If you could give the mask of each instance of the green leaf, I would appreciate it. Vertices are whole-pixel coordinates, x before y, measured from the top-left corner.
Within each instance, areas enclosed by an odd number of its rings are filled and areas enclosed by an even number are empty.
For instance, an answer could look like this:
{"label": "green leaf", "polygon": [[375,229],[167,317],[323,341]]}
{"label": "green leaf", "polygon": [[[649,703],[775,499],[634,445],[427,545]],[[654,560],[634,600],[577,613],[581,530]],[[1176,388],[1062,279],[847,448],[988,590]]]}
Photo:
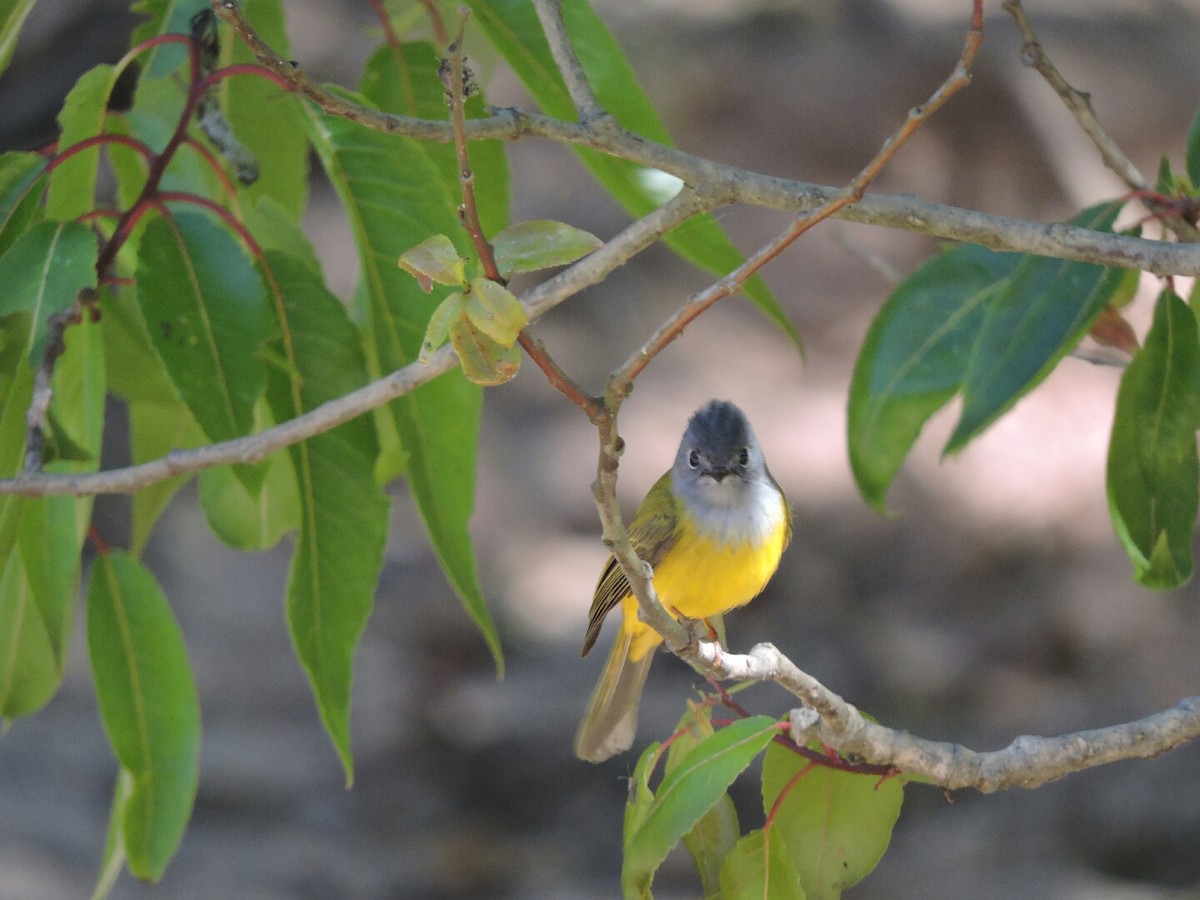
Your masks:
{"label": "green leaf", "polygon": [[121,813],[123,838],[130,871],[139,878],[157,880],[176,851],[189,818],[197,789],[201,724],[198,700],[181,631],[159,586],[151,574],[125,553],[102,554],[94,564],[87,600],[87,635],[90,661],[102,718],[116,757],[134,784]]}
{"label": "green leaf", "polygon": [[[815,900],[838,897],[843,889],[860,881],[875,867],[888,845],[903,799],[903,787],[899,778],[883,780],[876,776],[856,774],[816,765],[789,787],[789,792],[775,810],[770,840],[783,839],[807,895]],[[798,773],[810,766],[809,761],[780,744],[768,747],[763,766],[762,789],[764,812],[771,813],[783,791]]]}
{"label": "green leaf", "polygon": [[0,257],[4,254],[14,242],[40,214],[40,192],[31,187],[45,170],[45,159],[39,154],[13,151],[0,155]]}
{"label": "green leaf", "polygon": [[1200,471],[1197,458],[1196,431],[1200,424],[1200,354],[1196,318],[1186,304],[1171,291],[1163,291],[1157,302],[1153,324],[1140,351],[1124,373],[1118,395],[1107,466],[1107,484],[1110,510],[1116,531],[1135,566],[1135,577],[1142,585],[1158,588],[1176,587],[1188,581],[1193,573],[1192,538],[1196,520]]}
{"label": "green leaf", "polygon": [[[720,872],[726,857],[740,837],[740,828],[736,811],[731,797],[726,792],[693,826],[682,838],[683,843],[695,862],[705,897],[717,898],[721,896]],[[676,730],[677,736],[669,746],[665,771],[669,775],[698,744],[712,736],[714,732],[711,722],[711,707],[689,703],[689,709],[681,718]]]}
{"label": "green leaf", "polygon": [[[411,42],[396,48],[386,44],[376,49],[367,61],[360,87],[365,98],[383,111],[419,118],[448,120],[449,112],[444,89],[438,73],[440,62],[439,53],[428,42]],[[485,235],[492,236],[507,226],[509,211],[509,170],[506,152],[502,141],[473,141],[468,145],[478,212]],[[457,200],[461,195],[457,157],[454,145],[429,142],[422,146],[434,165],[449,196]],[[467,118],[480,118],[489,115],[483,92],[479,91],[466,100],[465,113]]]}
{"label": "green leaf", "polygon": [[221,467],[205,470],[199,477],[199,495],[202,508],[214,533],[229,546],[243,550],[266,550],[277,544],[284,534],[295,529],[299,521],[299,499],[290,459],[284,454],[274,454],[266,460],[261,486],[254,493],[248,490],[243,480],[238,478],[232,467]]}
{"label": "green leaf", "polygon": [[804,900],[805,894],[799,874],[789,855],[784,841],[777,834],[761,829],[752,832],[740,839],[729,854],[720,873],[720,900]]}
{"label": "green leaf", "polygon": [[1155,184],[1155,191],[1170,196],[1179,188],[1173,175],[1169,158],[1164,155],[1160,160],[1159,168],[1157,174]]}
{"label": "green leaf", "polygon": [[628,795],[623,818],[623,834],[627,840],[645,821],[654,804],[654,795],[649,786],[649,781],[660,757],[661,744],[653,741],[642,753],[629,780]]}
{"label": "green leaf", "polygon": [[36,0],[0,0],[0,73],[4,72],[8,66],[17,43],[22,26]]}
{"label": "green leaf", "polygon": [[671,849],[720,798],[732,782],[769,743],[778,732],[777,722],[769,717],[759,716],[740,720],[722,729],[701,743],[664,777],[644,818],[635,828],[626,830],[622,885],[627,897],[647,896],[655,872]]}
{"label": "green leaf", "polygon": [[1200,111],[1198,111],[1192,122],[1187,135],[1185,159],[1187,173],[1193,187],[1200,188]]}
{"label": "green leaf", "polygon": [[[132,33],[131,46],[159,35],[171,33],[188,35],[191,31],[190,22],[195,13],[212,8],[208,0],[136,0],[131,4],[130,11],[147,17]],[[188,58],[188,51],[185,44],[170,44],[153,48],[138,58],[145,76],[157,78],[165,76],[184,66]]]}
{"label": "green leaf", "polygon": [[[23,464],[27,428],[25,414],[32,397],[34,376],[32,367],[27,364],[25,352],[29,334],[29,314],[22,312],[0,319],[0,374],[0,475],[9,476],[17,473]],[[6,559],[16,544],[19,524],[26,498],[19,495],[0,496],[0,564]]]}
{"label": "green leaf", "polygon": [[126,862],[126,858],[122,825],[122,814],[133,790],[133,781],[128,771],[120,769],[117,775],[106,834],[105,847],[99,872],[91,900],[105,900],[110,894]]}
{"label": "green leaf", "polygon": [[[296,653],[309,678],[321,717],[344,766],[348,784],[353,777],[349,722],[353,654],[370,613],[382,563],[390,503],[373,476],[378,446],[370,418],[361,417],[288,448],[300,499],[300,531],[292,560],[287,591],[287,619]],[[302,261],[274,250],[265,259],[279,287],[280,329],[286,337],[281,350],[298,376],[290,378],[280,369],[271,369],[268,397],[275,418],[282,422],[362,386],[367,376],[356,333],[341,304]]]}
{"label": "green leaf", "polygon": [[884,305],[869,330],[854,369],[849,398],[848,438],[851,467],[863,496],[881,511],[885,509],[887,490],[928,419],[957,393],[988,304],[1022,257],[1015,254],[1001,254],[970,244],[955,246],[930,259],[899,285]]}
{"label": "green leaf", "polygon": [[28,715],[41,708],[54,695],[61,681],[60,657],[40,613],[19,553],[10,553],[4,561],[0,577],[0,645],[0,718],[9,719]]}
{"label": "green leaf", "polygon": [[[90,521],[93,502],[91,497],[54,496],[26,499],[21,510],[18,539],[23,568],[41,626],[53,655],[59,682],[65,672],[68,643],[73,629],[75,604],[80,575],[80,554]],[[70,426],[70,438],[88,458],[87,462],[54,461],[46,465],[47,472],[59,474],[94,471],[98,466],[103,428],[106,385],[99,324],[87,318],[67,331],[65,351],[56,364],[52,380],[53,398],[50,408],[58,420]]]}
{"label": "green leaf", "polygon": [[321,274],[321,266],[307,236],[282,205],[269,196],[260,196],[255,204],[243,207],[242,222],[254,237],[262,250],[280,250],[300,259],[316,273]]}
{"label": "green leaf", "polygon": [[210,440],[227,440],[250,433],[254,423],[253,408],[264,387],[265,375],[258,353],[267,335],[268,322],[265,291],[261,278],[241,244],[231,233],[201,213],[183,212],[151,222],[142,238],[137,273],[138,291],[150,338],[179,393]]}
{"label": "green leaf", "polygon": [[[163,402],[136,400],[129,403],[130,448],[132,465],[147,462],[164,456],[173,450],[202,445],[206,440],[186,406],[180,400]],[[140,556],[159,517],[177,491],[193,477],[190,473],[162,480],[144,488],[133,496],[130,549],[135,556]]]}
{"label": "green leaf", "polygon": [[[671,145],[670,137],[640,85],[619,45],[586,0],[567,0],[563,4],[563,16],[580,61],[603,107],[626,129],[661,144]],[[468,4],[488,36],[547,115],[568,120],[576,118],[577,113],[551,55],[533,5],[525,0],[469,0]],[[585,148],[575,147],[577,154],[604,188],[633,216],[642,217],[667,200],[659,186],[663,173]],[[706,270],[723,276],[741,264],[743,257],[710,214],[691,218],[686,226],[666,236],[665,242],[685,258]],[[755,304],[799,346],[799,336],[783,311],[762,280],[756,277],[747,282],[745,292]]]}
{"label": "green leaf", "polygon": [[486,278],[478,277],[472,280],[465,308],[466,315],[476,328],[504,347],[511,348],[524,328],[528,325],[528,318],[523,306],[513,293],[501,285]]}
{"label": "green leaf", "polygon": [[21,235],[0,259],[0,283],[6,287],[0,294],[0,316],[19,310],[32,312],[29,357],[33,365],[39,365],[48,335],[49,317],[68,308],[83,289],[96,286],[95,262],[99,251],[94,231],[79,223],[42,222]]}
{"label": "green leaf", "polygon": [[[60,153],[80,142],[101,133],[106,119],[106,106],[117,76],[115,66],[104,64],[95,67],[83,75],[68,94],[58,118],[61,131],[58,146]],[[64,222],[77,218],[93,208],[100,153],[100,146],[81,151],[58,167],[51,174],[45,214],[52,219]]]}
{"label": "green leaf", "polygon": [[[1104,309],[1123,278],[1123,271],[1080,262],[1029,256],[1018,265],[1002,290],[991,299],[963,380],[963,403],[960,419],[944,450],[948,455],[961,449],[1045,378],[1085,334]],[[1099,231],[1110,231],[1122,203],[1112,203],[1091,208],[1072,219],[1073,224]]]}
{"label": "green leaf", "polygon": [[423,361],[427,361],[429,355],[448,340],[451,324],[466,314],[466,295],[457,292],[447,296],[431,315],[422,344],[419,358]]}
{"label": "green leaf", "polygon": [[521,355],[516,347],[503,347],[476,327],[470,319],[464,316],[451,321],[449,328],[449,337],[459,359],[463,372],[470,381],[483,386],[495,386],[511,380],[519,370]]}
{"label": "green leaf", "polygon": [[497,264],[501,274],[505,279],[518,272],[528,272],[571,263],[602,246],[604,242],[590,233],[561,222],[546,220],[531,220],[518,223],[497,234],[492,241]]}
{"label": "green leaf", "polygon": [[[433,234],[460,234],[454,206],[423,149],[411,140],[384,135],[340,118],[312,114],[309,136],[345,208],[357,244],[369,317],[368,364],[372,373],[390,372],[417,359],[426,326],[440,299],[438,290],[428,296],[395,263],[401,253]],[[481,389],[469,383],[461,371],[452,371],[394,401],[389,407],[408,461],[408,479],[434,549],[448,577],[487,642],[501,671],[503,666],[497,631],[480,591],[468,525],[474,501],[476,447],[482,404]]]}
{"label": "green leaf", "polygon": [[[265,78],[241,75],[223,79],[219,88],[223,108],[234,135],[259,161],[259,178],[243,192],[252,201],[268,196],[285,210],[292,221],[299,221],[307,206],[308,188],[308,146],[303,129],[302,114],[296,98]],[[255,30],[271,47],[286,58],[289,50],[282,0],[245,0],[240,4],[244,14]],[[224,30],[223,65],[255,62],[253,55],[242,40]]]}
{"label": "green leaf", "polygon": [[433,282],[444,285],[467,287],[466,262],[446,235],[438,234],[430,237],[400,255],[398,264],[403,269],[416,278],[424,291],[431,291]]}

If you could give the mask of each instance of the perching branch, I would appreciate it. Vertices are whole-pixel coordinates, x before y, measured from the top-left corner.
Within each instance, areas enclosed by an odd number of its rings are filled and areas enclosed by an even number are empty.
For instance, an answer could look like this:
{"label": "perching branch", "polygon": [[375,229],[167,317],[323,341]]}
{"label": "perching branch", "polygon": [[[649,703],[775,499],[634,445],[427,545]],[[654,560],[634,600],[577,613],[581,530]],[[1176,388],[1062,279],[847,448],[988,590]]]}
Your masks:
{"label": "perching branch", "polygon": [[931,741],[869,721],[856,708],[797,667],[772,644],[759,644],[743,655],[720,651],[714,643],[702,642],[692,662],[707,673],[722,679],[776,682],[806,704],[792,713],[792,739],[799,745],[817,741],[838,751],[841,755],[875,765],[894,767],[909,776],[919,777],[946,789],[975,788],[986,794],[1010,787],[1032,788],[1088,768],[1127,759],[1152,758],[1200,736],[1200,696],[1187,697],[1173,707],[1133,722],[1053,737],[1020,736],[1002,750],[980,752],[953,743]]}
{"label": "perching branch", "polygon": [[[978,243],[993,250],[1017,252],[1144,270],[1158,275],[1200,275],[1200,244],[1179,244],[1098,232],[1062,224],[1033,223],[940,204],[902,195],[865,195],[860,201],[837,212],[838,219],[922,233],[941,238]],[[710,198],[714,206],[742,203],[799,213],[809,212],[837,197],[841,189],[769,176],[712,161],[644,139],[612,124],[599,129],[586,122],[567,122],[515,109],[504,109],[487,118],[467,120],[466,133],[469,140],[494,139],[512,141],[533,137],[586,147],[672,174]],[[275,77],[328,112],[384,132],[445,143],[454,140],[451,123],[387,114],[351,102],[312,82],[297,63],[281,58],[256,34],[232,0],[213,0],[215,10],[237,33],[259,61]]]}

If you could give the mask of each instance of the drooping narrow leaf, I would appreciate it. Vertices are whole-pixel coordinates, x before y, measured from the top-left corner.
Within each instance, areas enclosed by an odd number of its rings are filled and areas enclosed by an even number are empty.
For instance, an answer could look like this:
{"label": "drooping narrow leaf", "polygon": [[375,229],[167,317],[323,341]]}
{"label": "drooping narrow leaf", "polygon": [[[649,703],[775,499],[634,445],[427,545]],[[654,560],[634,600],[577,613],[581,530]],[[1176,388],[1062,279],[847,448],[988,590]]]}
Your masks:
{"label": "drooping narrow leaf", "polygon": [[[131,462],[135,464],[162,457],[173,450],[197,446],[208,441],[179,395],[159,355],[155,351],[137,302],[137,291],[135,285],[124,285],[116,294],[105,294],[102,298],[103,315],[101,320],[109,385],[113,393],[123,399],[128,407]],[[144,488],[133,496],[130,550],[134,556],[140,556],[155,522],[173,495],[190,479],[191,475],[182,475],[157,482]]]}
{"label": "drooping narrow leaf", "polygon": [[59,657],[36,602],[19,553],[10,551],[0,570],[0,719],[9,719],[27,715],[41,708],[53,696],[61,680]]}
{"label": "drooping narrow leaf", "polygon": [[[91,516],[93,497],[56,496],[26,499],[21,514],[19,541],[21,557],[31,594],[54,656],[59,680],[65,671],[67,646],[73,628],[75,604],[80,576],[81,550]],[[87,455],[84,461],[55,460],[45,465],[50,473],[77,473],[97,470],[99,465],[106,387],[100,325],[86,317],[66,332],[64,353],[57,361],[52,381],[53,399],[50,408],[63,429],[70,429],[69,438]]]}
{"label": "drooping narrow leaf", "polygon": [[[957,452],[1046,377],[1056,364],[1078,343],[1104,309],[1124,278],[1123,271],[1086,263],[1031,256],[1022,260],[1004,287],[991,299],[963,380],[963,403],[960,419],[945,448],[945,453]],[[1088,209],[1073,219],[1071,223],[1099,231],[1110,231],[1122,204],[1110,203]]]}
{"label": "drooping narrow leaf", "polygon": [[[362,416],[289,448],[300,504],[300,530],[291,564],[287,592],[287,619],[296,653],[310,680],[319,712],[344,766],[348,783],[353,777],[349,722],[353,655],[369,615],[382,564],[390,501],[375,482],[374,467],[378,448],[371,420]],[[281,350],[294,376],[272,367],[268,397],[274,416],[282,422],[361,386],[367,378],[358,337],[342,306],[305,262],[281,252],[269,251],[266,259],[279,290]]]}
{"label": "drooping narrow leaf", "polygon": [[[259,77],[243,75],[224,79],[220,86],[222,105],[235,138],[254,155],[258,164],[258,179],[245,190],[252,202],[262,196],[270,197],[297,222],[306,208],[308,192],[308,148],[296,99],[273,83]],[[243,13],[261,37],[275,50],[286,57],[289,46],[281,0],[250,0],[241,4]],[[224,64],[254,63],[253,55],[242,41],[225,31],[223,49]]]}
{"label": "drooping narrow leaf", "polygon": [[[26,350],[28,344],[30,315],[26,312],[21,312],[0,318],[0,473],[7,477],[16,474],[23,465],[27,427],[25,414],[32,396],[34,376],[32,367],[28,364]],[[0,566],[16,546],[21,518],[26,498],[19,495],[0,495]]]}
{"label": "drooping narrow leaf", "polygon": [[[325,170],[343,202],[359,251],[363,290],[369,314],[368,363],[374,372],[390,371],[417,360],[426,325],[445,292],[443,288],[426,295],[414,279],[397,266],[399,255],[432,235],[445,234],[461,241],[460,252],[466,249],[451,200],[422,147],[413,141],[381,134],[348,121],[312,113],[309,135]],[[474,501],[476,445],[482,404],[482,392],[457,370],[445,374],[389,405],[407,459],[409,482],[438,559],[501,667],[502,661],[497,632],[479,586],[468,525]]]}
{"label": "drooping narrow leaf", "polygon": [[183,212],[151,221],[142,238],[137,273],[138,293],[150,337],[175,386],[206,435],[215,442],[248,434],[253,425],[253,406],[264,389],[265,375],[258,353],[267,335],[268,321],[265,290],[261,278],[240,242],[230,233],[200,213]]}
{"label": "drooping narrow leaf", "polygon": [[[60,129],[58,148],[60,153],[80,142],[101,133],[106,117],[106,105],[117,76],[115,66],[104,64],[95,67],[83,75],[68,94],[58,118]],[[98,146],[81,151],[57,167],[51,175],[46,204],[46,213],[49,218],[61,221],[74,219],[93,209],[100,150]]]}
{"label": "drooping narrow leaf", "polygon": [[806,895],[799,875],[782,838],[776,834],[758,829],[740,839],[728,855],[720,873],[720,891],[718,895],[722,900],[805,900]]}
{"label": "drooping narrow leaf", "polygon": [[626,830],[622,885],[627,897],[646,897],[655,872],[671,849],[720,798],[732,782],[769,743],[778,732],[777,723],[769,717],[758,716],[740,720],[722,729],[696,746],[662,781],[645,816],[635,828]]}
{"label": "drooping narrow leaf", "polygon": [[128,771],[123,768],[119,770],[114,789],[106,835],[105,847],[97,880],[91,900],[105,900],[110,894],[126,862],[122,821],[122,814],[133,790],[133,781]]}
{"label": "drooping narrow leaf", "polygon": [[[444,87],[438,74],[440,60],[437,52],[429,42],[413,42],[394,47],[386,44],[378,48],[366,62],[360,88],[365,98],[383,111],[420,118],[447,120],[449,116]],[[509,171],[506,153],[501,141],[488,140],[469,143],[469,150],[478,210],[484,232],[489,238],[503,230],[509,221]],[[452,144],[431,143],[423,145],[449,195],[453,198],[461,197],[456,151]],[[466,118],[478,118],[488,115],[483,91],[478,91],[465,102]]]}
{"label": "drooping narrow leaf", "polygon": [[98,250],[95,234],[89,227],[76,222],[43,222],[22,234],[0,259],[0,283],[5,287],[0,293],[0,316],[19,310],[27,310],[31,313],[29,357],[34,366],[40,363],[49,330],[49,317],[68,308],[83,288],[96,286],[95,266]]}
{"label": "drooping narrow leaf", "polygon": [[1107,466],[1107,484],[1110,510],[1116,531],[1134,564],[1137,581],[1151,588],[1177,587],[1190,579],[1193,569],[1192,542],[1197,513],[1199,468],[1195,433],[1200,425],[1200,346],[1195,315],[1179,297],[1169,290],[1159,296],[1152,325],[1143,348],[1125,371],[1118,395]]}
{"label": "drooping narrow leaf", "polygon": [[152,575],[129,556],[117,552],[101,555],[94,564],[87,600],[87,638],[91,666],[102,718],[116,757],[134,783],[121,812],[124,845],[130,871],[141,879],[158,880],[178,847],[191,812],[197,786],[201,724],[198,700],[181,631],[161,590]]}
{"label": "drooping narrow leaf", "polygon": [[15,240],[34,222],[40,213],[40,192],[30,187],[44,169],[46,160],[39,154],[13,151],[0,155],[0,255],[4,254]]}
{"label": "drooping narrow leaf", "polygon": [[0,75],[4,72],[10,61],[19,37],[20,31],[26,19],[36,0],[0,0]]}
{"label": "drooping narrow leaf", "polygon": [[887,490],[928,419],[958,392],[988,303],[1021,258],[1015,254],[999,254],[977,245],[953,246],[926,262],[892,293],[871,326],[855,366],[849,398],[848,439],[851,466],[860,490],[868,501],[883,511]]}
{"label": "drooping narrow leaf", "polygon": [[[850,773],[816,765],[793,784],[775,812],[770,840],[783,839],[808,897],[815,898],[838,897],[843,889],[857,883],[873,869],[886,850],[903,801],[903,785],[899,777],[883,781],[877,776]],[[773,745],[767,748],[763,766],[762,789],[764,811],[769,813],[796,774],[809,766],[809,761],[783,746]]]}
{"label": "drooping narrow leaf", "polygon": [[[670,145],[670,137],[635,76],[620,46],[586,0],[567,0],[563,4],[564,19],[580,61],[603,107],[625,128],[658,143]],[[555,65],[533,5],[525,0],[470,0],[469,5],[490,39],[546,113],[569,121],[578,115]],[[643,216],[668,199],[656,185],[662,180],[659,172],[581,147],[574,148],[596,179],[632,216]],[[666,236],[665,241],[685,258],[709,272],[724,275],[743,262],[740,253],[713,217],[706,215],[691,219],[686,227]],[[748,281],[745,294],[799,346],[799,336],[774,297],[759,278]]]}

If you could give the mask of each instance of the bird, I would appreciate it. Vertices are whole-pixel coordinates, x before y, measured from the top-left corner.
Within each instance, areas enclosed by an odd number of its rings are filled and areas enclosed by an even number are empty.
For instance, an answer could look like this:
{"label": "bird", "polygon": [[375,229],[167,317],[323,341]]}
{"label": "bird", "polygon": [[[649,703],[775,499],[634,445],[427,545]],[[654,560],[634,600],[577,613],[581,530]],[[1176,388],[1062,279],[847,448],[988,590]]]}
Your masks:
{"label": "bird", "polygon": [[[792,535],[792,512],[786,496],[770,472],[762,450],[744,413],[730,401],[712,400],[695,411],[687,424],[672,467],[657,480],[640,504],[628,531],[634,550],[653,570],[653,587],[664,607],[675,617],[706,620],[746,604],[760,593],[776,570]],[[574,750],[579,759],[598,763],[630,748],[635,738],[638,708],[650,665],[662,637],[642,620],[626,575],[613,555],[609,556],[596,585],[580,656],[586,656],[595,644],[607,614],[620,605],[623,617],[619,633],[595,687],[575,737]]]}

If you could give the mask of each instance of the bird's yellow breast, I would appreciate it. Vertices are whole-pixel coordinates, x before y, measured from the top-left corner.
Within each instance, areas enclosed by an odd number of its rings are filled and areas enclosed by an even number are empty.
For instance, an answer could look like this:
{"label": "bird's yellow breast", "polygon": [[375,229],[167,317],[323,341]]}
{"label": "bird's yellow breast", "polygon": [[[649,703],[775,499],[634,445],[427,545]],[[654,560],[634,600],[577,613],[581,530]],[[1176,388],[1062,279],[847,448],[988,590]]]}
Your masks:
{"label": "bird's yellow breast", "polygon": [[[655,569],[653,582],[660,601],[669,612],[693,619],[700,619],[722,614],[747,603],[763,589],[777,568],[790,531],[785,504],[781,497],[778,524],[760,541],[720,542],[685,524],[677,540]],[[623,599],[624,629],[634,635],[629,658],[638,659],[658,645],[662,638],[639,618],[636,599],[630,596]]]}

